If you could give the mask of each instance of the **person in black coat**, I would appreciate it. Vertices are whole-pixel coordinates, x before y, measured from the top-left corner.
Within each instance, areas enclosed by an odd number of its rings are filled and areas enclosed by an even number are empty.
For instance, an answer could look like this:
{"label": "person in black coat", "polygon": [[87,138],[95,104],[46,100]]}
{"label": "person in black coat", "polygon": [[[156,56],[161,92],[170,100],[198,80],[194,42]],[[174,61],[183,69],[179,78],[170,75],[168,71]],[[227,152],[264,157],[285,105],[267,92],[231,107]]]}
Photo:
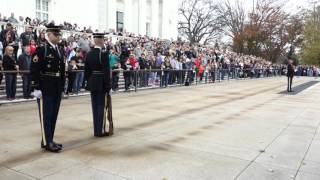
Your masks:
{"label": "person in black coat", "polygon": [[14,49],[14,54],[13,54],[15,59],[17,59],[17,55],[19,47],[17,36],[17,32],[15,28],[13,27],[11,23],[7,23],[6,27],[7,28],[2,31],[1,30],[0,37],[0,41],[2,42],[3,46],[3,54],[5,50],[6,45],[7,46],[12,46]]}
{"label": "person in black coat", "polygon": [[25,47],[29,45],[31,41],[31,40],[35,40],[36,42],[37,38],[36,33],[33,32],[33,28],[32,26],[28,26],[26,29],[26,31],[21,34],[20,37],[21,45],[23,49],[21,50],[24,51],[25,49]]}
{"label": "person in black coat", "polygon": [[[18,59],[19,69],[23,71],[28,71],[30,70],[31,62],[30,47],[25,45],[23,53],[18,57]],[[25,99],[27,99],[31,98],[31,77],[30,73],[24,72],[22,73],[23,87],[23,95]]]}
{"label": "person in black coat", "polygon": [[124,71],[123,74],[125,82],[125,91],[129,91],[130,90],[130,86],[132,83],[131,78],[132,72],[131,72],[133,69],[132,65],[130,64],[130,60],[128,59],[127,58],[125,63],[121,65],[121,67]]}
{"label": "person in black coat", "polygon": [[3,58],[0,54],[0,86],[2,84],[3,74],[1,71],[3,71]]}
{"label": "person in black coat", "polygon": [[146,87],[148,84],[148,72],[146,71],[147,69],[147,61],[145,57],[145,55],[146,54],[142,53],[138,60],[139,65],[140,69],[139,75],[140,77],[139,86],[142,87]]}
{"label": "person in black coat", "polygon": [[77,61],[73,58],[72,57],[68,65],[68,74],[67,72],[68,78],[68,82],[67,93],[69,96],[69,93],[73,94],[73,88],[74,82],[76,75],[75,69],[76,71],[77,69],[76,62]]}
{"label": "person in black coat", "polygon": [[288,61],[287,70],[288,83],[287,87],[287,91],[289,92],[293,92],[292,89],[292,83],[294,75],[294,68],[293,61],[289,59]]}
{"label": "person in black coat", "polygon": [[118,84],[120,73],[121,66],[120,62],[116,62],[114,66],[110,69],[112,69],[112,89],[113,91],[117,91],[119,88],[119,84]]}
{"label": "person in black coat", "polygon": [[15,99],[16,91],[17,73],[18,72],[13,72],[19,70],[15,59],[14,58],[14,48],[11,46],[7,46],[5,49],[5,54],[3,58],[3,70],[6,71],[13,71],[11,72],[7,72],[5,73],[6,91],[6,95],[8,100],[13,100]]}
{"label": "person in black coat", "polygon": [[109,133],[107,133],[105,128],[106,126],[106,101],[107,97],[110,93],[111,87],[111,76],[110,78],[111,73],[109,61],[109,51],[103,51],[104,43],[104,33],[95,33],[93,34],[95,46],[92,50],[88,52],[85,62],[85,78],[88,82],[87,86],[87,90],[89,90],[91,94],[91,100],[93,116],[94,128],[94,137],[102,137],[109,136]]}
{"label": "person in black coat", "polygon": [[77,68],[75,69],[77,70],[76,75],[74,80],[73,89],[74,93],[78,94],[80,92],[84,78],[84,66],[85,64],[83,59],[82,50],[78,48],[75,56],[71,58],[71,60],[75,60]]}

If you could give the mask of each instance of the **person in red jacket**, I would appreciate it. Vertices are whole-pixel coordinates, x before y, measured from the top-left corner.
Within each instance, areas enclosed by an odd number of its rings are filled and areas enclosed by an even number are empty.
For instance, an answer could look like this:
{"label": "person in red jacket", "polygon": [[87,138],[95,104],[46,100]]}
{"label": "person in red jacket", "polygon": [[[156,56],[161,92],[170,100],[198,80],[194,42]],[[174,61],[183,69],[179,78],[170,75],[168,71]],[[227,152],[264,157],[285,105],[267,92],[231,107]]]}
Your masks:
{"label": "person in red jacket", "polygon": [[203,65],[200,65],[198,75],[199,78],[200,76],[200,81],[202,81],[204,70],[204,69]]}
{"label": "person in red jacket", "polygon": [[[129,70],[134,71],[138,68],[138,62],[135,57],[134,54],[131,53],[128,60],[129,60],[129,61],[131,68],[131,69]],[[133,82],[134,87],[137,83],[136,81],[137,81],[134,75],[135,75],[136,72],[132,72],[128,73],[130,74],[130,80],[131,78],[130,82]]]}
{"label": "person in red jacket", "polygon": [[200,77],[200,73],[201,63],[202,62],[201,59],[200,55],[197,59],[196,57],[195,64],[195,69],[197,77]]}
{"label": "person in red jacket", "polygon": [[196,58],[195,63],[196,69],[197,67],[198,71],[201,65],[201,57],[197,57],[199,58]]}
{"label": "person in red jacket", "polygon": [[30,49],[30,53],[32,57],[34,54],[35,54],[37,46],[36,41],[32,39],[30,42],[30,47],[29,45]]}
{"label": "person in red jacket", "polygon": [[134,55],[135,54],[130,54],[129,58],[130,64],[132,67],[131,71],[132,70],[136,70],[137,68],[137,63],[138,63]]}

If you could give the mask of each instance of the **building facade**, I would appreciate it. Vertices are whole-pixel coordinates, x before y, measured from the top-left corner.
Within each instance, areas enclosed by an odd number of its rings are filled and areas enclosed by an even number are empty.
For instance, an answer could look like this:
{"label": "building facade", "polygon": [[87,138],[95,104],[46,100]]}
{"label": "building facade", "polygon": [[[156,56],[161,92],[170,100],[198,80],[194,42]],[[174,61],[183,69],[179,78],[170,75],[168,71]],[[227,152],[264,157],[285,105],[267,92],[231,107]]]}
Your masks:
{"label": "building facade", "polygon": [[59,24],[65,21],[73,24],[76,23],[81,27],[92,27],[92,29],[98,29],[101,31],[107,31],[111,30],[131,32],[137,35],[147,35],[151,37],[156,37],[168,39],[176,39],[178,35],[177,25],[178,17],[178,4],[179,0],[89,0],[23,0],[0,0],[0,15],[9,17],[12,12],[14,13],[16,18],[20,16],[24,17],[37,18],[50,21],[53,20]]}

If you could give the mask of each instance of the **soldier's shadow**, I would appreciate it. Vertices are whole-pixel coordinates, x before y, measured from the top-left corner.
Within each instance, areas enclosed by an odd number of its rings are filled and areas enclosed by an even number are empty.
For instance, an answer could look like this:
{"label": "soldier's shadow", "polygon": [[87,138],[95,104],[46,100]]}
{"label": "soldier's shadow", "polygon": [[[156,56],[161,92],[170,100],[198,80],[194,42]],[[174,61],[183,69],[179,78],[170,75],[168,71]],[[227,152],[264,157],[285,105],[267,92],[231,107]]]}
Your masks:
{"label": "soldier's shadow", "polygon": [[316,85],[316,84],[320,82],[318,81],[310,81],[305,83],[304,83],[297,86],[292,87],[293,92],[289,92],[285,91],[280,92],[279,94],[292,95],[296,95],[309,88],[312,86]]}

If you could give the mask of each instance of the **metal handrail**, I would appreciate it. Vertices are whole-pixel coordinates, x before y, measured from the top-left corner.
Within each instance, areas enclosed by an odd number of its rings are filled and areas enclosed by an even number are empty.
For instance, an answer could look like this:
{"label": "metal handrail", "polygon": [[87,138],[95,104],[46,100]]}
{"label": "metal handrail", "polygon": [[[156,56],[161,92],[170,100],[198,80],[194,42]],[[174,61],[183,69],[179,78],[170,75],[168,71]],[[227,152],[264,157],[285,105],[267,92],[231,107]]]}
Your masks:
{"label": "metal handrail", "polygon": [[[198,76],[198,72],[193,69],[173,70],[175,69],[147,69],[125,70],[121,69],[117,70],[112,70],[112,72],[121,72],[120,76],[118,75],[111,77],[112,81],[111,84],[113,89],[118,90],[131,91],[135,91],[152,88],[163,88],[175,86],[175,87],[182,86],[192,86],[200,84],[207,84],[224,81],[223,80],[227,81],[230,79],[239,80],[237,79],[256,78],[275,77],[283,75],[281,69],[272,69],[275,70],[268,73],[266,73],[266,69],[258,69],[264,71],[260,74],[253,75],[249,72],[246,73],[245,70],[251,70],[252,68],[247,69],[243,69],[233,68],[234,71],[227,69],[221,69],[217,68],[210,71],[205,72],[200,76]],[[69,78],[70,77],[66,76],[66,81],[64,89],[64,93],[68,96],[68,93],[78,93],[72,87],[72,92],[69,91]],[[21,70],[19,71],[0,71],[0,75],[8,73],[16,73],[22,76],[23,73],[31,73],[27,70]],[[74,70],[68,72],[82,72],[85,70]],[[122,73],[123,77],[122,81],[119,79]],[[116,82],[114,82],[114,78],[117,78]],[[1,84],[2,88],[5,87],[5,83],[3,87]],[[125,72],[131,72],[126,74]],[[150,74],[154,72],[156,74]],[[71,84],[71,88],[72,86],[75,84]]]}
{"label": "metal handrail", "polygon": [[[184,71],[197,71],[194,69],[183,69],[179,70],[175,69],[145,69],[127,70],[120,69],[118,70],[111,70],[111,72],[151,72],[168,71],[173,71],[177,72]],[[21,73],[23,74],[30,73],[30,70],[0,70],[0,73]],[[244,71],[249,70],[268,70],[270,69],[264,68],[254,69],[250,68],[240,69],[242,68],[224,69],[216,68],[215,70],[218,71],[225,70],[229,71],[237,69],[238,70]],[[84,70],[73,70],[69,71],[67,70],[64,72],[84,72]],[[282,70],[281,68],[274,68],[270,70]],[[212,70],[208,72],[210,72],[215,71],[213,70]]]}

